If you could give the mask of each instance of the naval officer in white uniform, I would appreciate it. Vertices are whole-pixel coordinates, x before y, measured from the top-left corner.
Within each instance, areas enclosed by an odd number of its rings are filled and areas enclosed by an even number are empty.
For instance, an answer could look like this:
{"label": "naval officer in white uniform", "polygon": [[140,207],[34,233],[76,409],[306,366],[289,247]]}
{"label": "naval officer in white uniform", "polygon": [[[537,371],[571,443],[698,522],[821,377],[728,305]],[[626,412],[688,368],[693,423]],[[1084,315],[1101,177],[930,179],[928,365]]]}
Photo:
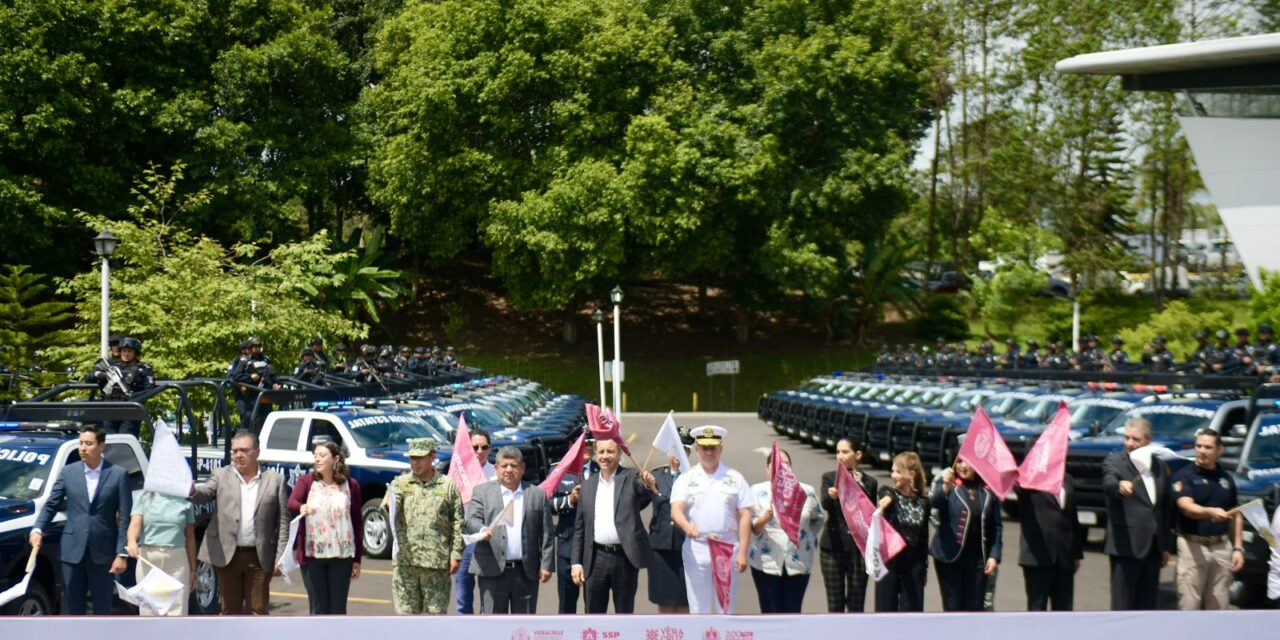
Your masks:
{"label": "naval officer in white uniform", "polygon": [[[721,463],[722,441],[727,432],[720,426],[700,426],[690,430],[695,439],[695,450],[698,462],[687,472],[679,475],[673,486],[671,494],[671,519],[686,535],[682,551],[685,579],[690,613],[732,613],[739,573],[746,570],[751,513],[754,501],[750,486],[739,472]],[[735,544],[730,596],[728,609],[721,611],[715,593],[708,537]]]}

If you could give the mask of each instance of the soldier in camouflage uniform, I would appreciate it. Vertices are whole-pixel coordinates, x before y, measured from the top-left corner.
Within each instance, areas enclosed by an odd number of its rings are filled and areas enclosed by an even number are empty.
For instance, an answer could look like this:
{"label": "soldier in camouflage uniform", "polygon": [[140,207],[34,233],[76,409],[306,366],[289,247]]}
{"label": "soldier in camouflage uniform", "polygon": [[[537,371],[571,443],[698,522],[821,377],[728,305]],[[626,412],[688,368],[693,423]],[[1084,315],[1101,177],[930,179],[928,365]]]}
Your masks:
{"label": "soldier in camouflage uniform", "polygon": [[398,550],[393,561],[393,601],[396,614],[403,615],[424,613],[446,615],[451,597],[451,576],[459,569],[464,544],[462,539],[463,507],[459,491],[451,480],[435,471],[436,440],[430,438],[408,439],[411,470],[393,480],[395,518],[393,523]]}

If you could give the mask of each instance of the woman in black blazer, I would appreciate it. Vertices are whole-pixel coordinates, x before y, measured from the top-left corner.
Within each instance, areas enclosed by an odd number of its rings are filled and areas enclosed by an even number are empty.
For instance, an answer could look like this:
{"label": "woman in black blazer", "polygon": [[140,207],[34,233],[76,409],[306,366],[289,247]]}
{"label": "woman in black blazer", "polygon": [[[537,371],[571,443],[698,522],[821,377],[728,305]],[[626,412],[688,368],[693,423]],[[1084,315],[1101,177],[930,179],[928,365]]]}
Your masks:
{"label": "woman in black blazer", "polygon": [[952,469],[943,470],[940,485],[935,486],[930,498],[931,508],[938,513],[938,527],[930,548],[930,554],[934,559],[945,611],[983,611],[988,577],[995,574],[1002,549],[1002,526],[1000,501],[978,476],[967,462],[957,459]]}
{"label": "woman in black blazer", "polygon": [[[657,491],[651,494],[652,511],[649,532],[650,555],[648,565],[648,599],[658,607],[659,613],[688,613],[689,608],[683,572],[682,548],[685,537],[684,532],[672,523],[670,514],[671,504],[670,499],[672,486],[680,470],[680,459],[671,456],[669,465],[651,470],[656,482]],[[642,496],[642,507],[647,498]]]}
{"label": "woman in black blazer", "polygon": [[[835,486],[835,470],[823,473],[819,495],[822,507],[827,512],[827,519],[819,539],[820,565],[827,596],[828,611],[834,613],[863,612],[868,578],[865,571],[863,558],[848,530]],[[871,475],[858,472],[858,464],[864,453],[862,444],[857,438],[848,437],[838,440],[836,460],[847,468],[870,499],[874,501],[878,491],[878,482]]]}

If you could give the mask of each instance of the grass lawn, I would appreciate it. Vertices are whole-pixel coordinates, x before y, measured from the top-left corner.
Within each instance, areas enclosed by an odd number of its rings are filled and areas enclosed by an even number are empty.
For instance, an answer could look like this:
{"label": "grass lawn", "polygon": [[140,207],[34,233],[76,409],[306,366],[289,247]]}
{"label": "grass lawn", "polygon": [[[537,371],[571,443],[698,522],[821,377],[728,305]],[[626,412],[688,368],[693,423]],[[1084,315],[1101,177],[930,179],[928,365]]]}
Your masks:
{"label": "grass lawn", "polygon": [[[712,395],[708,396],[707,358],[644,358],[627,360],[623,391],[626,411],[662,412],[670,410],[693,411],[695,393],[698,411],[754,411],[758,397],[765,392],[797,386],[812,376],[839,370],[850,370],[867,365],[872,357],[848,346],[796,355],[750,355],[738,357],[741,372],[734,383],[735,403],[730,402],[730,377],[715,376]],[[496,373],[514,375],[538,381],[557,392],[577,394],[598,401],[598,364],[596,360],[556,356],[528,357],[487,356],[483,354],[467,354],[466,363]]]}

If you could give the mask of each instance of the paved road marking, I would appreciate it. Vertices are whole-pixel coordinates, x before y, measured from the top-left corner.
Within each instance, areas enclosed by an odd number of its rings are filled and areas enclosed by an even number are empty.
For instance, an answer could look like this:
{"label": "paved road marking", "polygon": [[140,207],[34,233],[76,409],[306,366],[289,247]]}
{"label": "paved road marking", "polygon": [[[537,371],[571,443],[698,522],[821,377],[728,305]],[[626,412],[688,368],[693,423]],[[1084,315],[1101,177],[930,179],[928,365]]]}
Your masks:
{"label": "paved road marking", "polygon": [[[361,597],[349,596],[347,601],[352,602],[370,604],[381,604],[388,605],[393,604],[391,600],[383,599],[365,598]],[[297,599],[306,599],[308,596],[304,593],[278,592],[272,591],[269,596]]]}
{"label": "paved road marking", "polygon": [[362,567],[361,571],[361,575],[366,574],[388,576],[393,576],[394,572],[390,570],[366,569]]}

